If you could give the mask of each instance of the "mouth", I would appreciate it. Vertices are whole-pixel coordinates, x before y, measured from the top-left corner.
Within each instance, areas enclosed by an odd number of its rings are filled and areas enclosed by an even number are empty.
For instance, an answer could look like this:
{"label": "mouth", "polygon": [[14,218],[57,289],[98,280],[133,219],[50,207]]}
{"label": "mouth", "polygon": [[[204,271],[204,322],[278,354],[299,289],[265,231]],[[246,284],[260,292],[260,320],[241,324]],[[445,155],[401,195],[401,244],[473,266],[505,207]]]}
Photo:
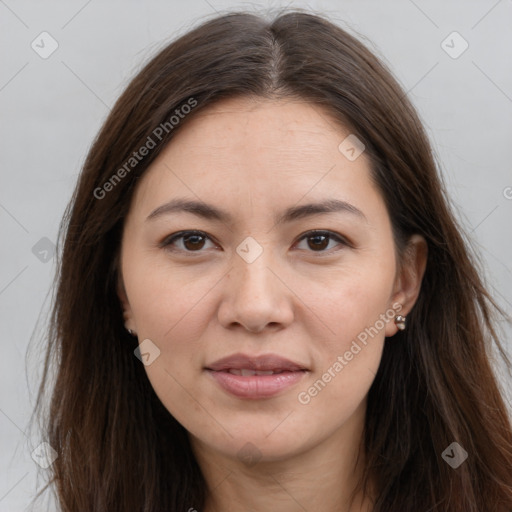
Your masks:
{"label": "mouth", "polygon": [[236,354],[217,361],[205,367],[205,371],[212,377],[222,390],[238,398],[249,399],[253,400],[273,397],[298,383],[309,371],[305,366],[273,354],[261,356],[250,356],[242,354]]}
{"label": "mouth", "polygon": [[288,370],[263,370],[241,369],[236,369],[232,368],[225,371],[234,375],[237,375],[245,377],[257,375],[259,376],[264,375],[273,375],[282,373]]}

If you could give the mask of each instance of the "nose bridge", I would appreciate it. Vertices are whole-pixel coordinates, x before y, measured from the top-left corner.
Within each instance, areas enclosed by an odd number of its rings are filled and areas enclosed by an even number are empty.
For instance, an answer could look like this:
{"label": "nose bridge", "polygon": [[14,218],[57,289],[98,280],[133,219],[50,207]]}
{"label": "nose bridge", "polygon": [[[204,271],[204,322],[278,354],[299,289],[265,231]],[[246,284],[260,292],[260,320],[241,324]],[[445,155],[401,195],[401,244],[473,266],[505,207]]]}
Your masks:
{"label": "nose bridge", "polygon": [[234,258],[234,279],[236,279],[236,287],[253,294],[266,293],[268,287],[274,288],[270,282],[276,279],[274,275],[269,269],[277,266],[276,258],[271,246],[271,237],[258,241],[251,236],[247,236],[238,246]]}
{"label": "nose bridge", "polygon": [[292,319],[293,313],[286,287],[277,276],[280,272],[280,266],[271,247],[271,237],[267,237],[265,242],[259,242],[248,236],[236,249],[231,270],[227,275],[228,283],[224,299],[219,312],[220,321],[226,326],[235,323],[240,324],[252,331],[260,331],[268,324],[288,324]]}

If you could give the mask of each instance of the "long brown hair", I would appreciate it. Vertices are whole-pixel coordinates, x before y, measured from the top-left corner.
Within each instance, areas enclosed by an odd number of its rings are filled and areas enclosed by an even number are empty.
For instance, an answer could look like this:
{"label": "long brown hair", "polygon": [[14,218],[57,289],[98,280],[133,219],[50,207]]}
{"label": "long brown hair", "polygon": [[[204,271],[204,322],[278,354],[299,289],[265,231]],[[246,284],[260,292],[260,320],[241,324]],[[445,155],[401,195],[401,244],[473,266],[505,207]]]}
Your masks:
{"label": "long brown hair", "polygon": [[[160,403],[134,351],[138,342],[125,331],[121,306],[116,292],[120,238],[136,182],[164,147],[195,113],[223,98],[248,95],[266,98],[299,98],[324,108],[365,143],[373,178],[384,197],[392,223],[397,252],[403,255],[409,235],[419,232],[428,242],[428,261],[419,297],[408,317],[408,328],[386,343],[379,371],[369,393],[364,439],[366,466],[362,487],[375,489],[374,511],[509,512],[512,508],[512,432],[509,415],[490,363],[492,349],[497,346],[510,366],[497,331],[498,314],[505,315],[487,291],[481,267],[452,211],[432,150],[417,113],[390,71],[359,40],[321,16],[295,9],[281,13],[272,20],[250,13],[234,12],[208,20],[162,49],[132,80],[113,108],[89,151],[73,196],[62,221],[59,240],[58,273],[42,379],[35,408],[42,418],[42,434],[59,455],[48,471],[62,512],[139,511],[149,512],[202,510],[207,486],[190,448],[187,432]],[[469,454],[467,460],[454,470],[441,455],[455,441]],[[42,407],[52,370],[56,371],[48,407]],[[155,143],[143,158],[131,159],[150,139]],[[178,108],[180,122],[169,122]]]}

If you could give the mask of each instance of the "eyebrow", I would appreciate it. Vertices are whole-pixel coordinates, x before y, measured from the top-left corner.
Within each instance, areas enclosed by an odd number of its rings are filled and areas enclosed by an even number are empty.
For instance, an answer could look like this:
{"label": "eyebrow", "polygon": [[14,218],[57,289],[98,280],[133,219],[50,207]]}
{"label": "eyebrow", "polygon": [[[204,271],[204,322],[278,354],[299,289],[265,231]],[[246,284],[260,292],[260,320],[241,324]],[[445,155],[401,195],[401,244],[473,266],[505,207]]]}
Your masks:
{"label": "eyebrow", "polygon": [[[183,198],[175,198],[152,211],[146,219],[148,221],[169,214],[183,212],[188,212],[205,219],[225,223],[233,223],[233,218],[230,213],[215,206],[201,201],[191,200]],[[361,210],[348,202],[336,199],[329,199],[315,203],[311,203],[298,206],[289,207],[275,219],[275,224],[287,223],[310,216],[321,214],[340,212],[348,213],[360,218],[368,222],[367,218]]]}

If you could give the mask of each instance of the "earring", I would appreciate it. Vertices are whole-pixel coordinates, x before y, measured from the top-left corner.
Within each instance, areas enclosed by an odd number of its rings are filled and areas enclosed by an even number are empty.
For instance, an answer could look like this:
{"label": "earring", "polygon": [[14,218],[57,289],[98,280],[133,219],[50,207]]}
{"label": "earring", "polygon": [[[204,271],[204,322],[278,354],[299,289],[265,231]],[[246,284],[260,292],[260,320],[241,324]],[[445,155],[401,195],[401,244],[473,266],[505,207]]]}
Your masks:
{"label": "earring", "polygon": [[395,323],[395,324],[399,330],[404,330],[406,327],[406,317],[401,315],[397,315],[394,321]]}
{"label": "earring", "polygon": [[126,328],[129,333],[131,336],[135,336],[136,334],[131,329],[127,328]]}

